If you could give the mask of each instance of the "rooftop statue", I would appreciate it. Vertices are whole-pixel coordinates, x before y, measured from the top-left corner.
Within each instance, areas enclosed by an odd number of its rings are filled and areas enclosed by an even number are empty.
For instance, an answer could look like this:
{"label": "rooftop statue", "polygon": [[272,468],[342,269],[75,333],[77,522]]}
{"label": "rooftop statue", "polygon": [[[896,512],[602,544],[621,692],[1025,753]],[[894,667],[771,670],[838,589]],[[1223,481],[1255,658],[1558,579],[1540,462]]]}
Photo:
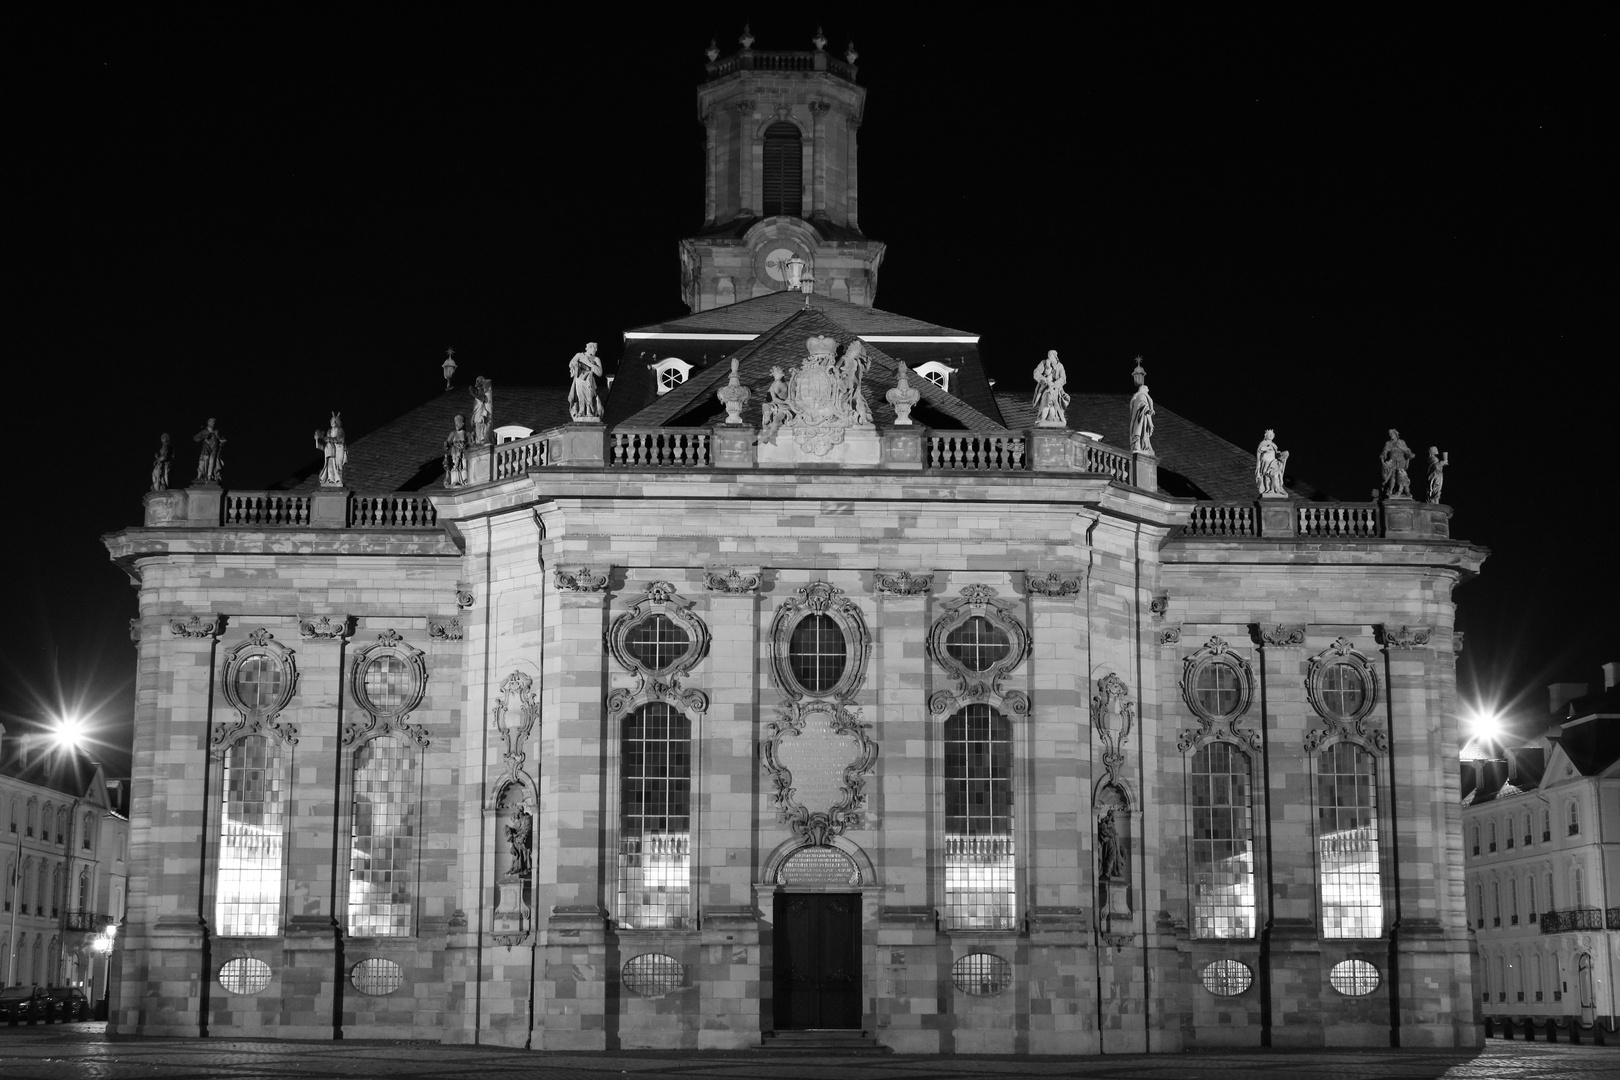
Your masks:
{"label": "rooftop statue", "polygon": [[600,422],[602,414],[596,381],[603,373],[602,363],[597,355],[597,343],[591,342],[586,345],[584,351],[574,354],[569,363],[569,374],[571,382],[568,398],[571,419],[576,422]]}
{"label": "rooftop statue", "polygon": [[1389,438],[1384,446],[1381,456],[1383,476],[1383,493],[1385,498],[1411,498],[1408,465],[1415,456],[1395,429],[1389,429]]}
{"label": "rooftop statue", "polygon": [[170,473],[170,466],[172,457],[169,433],[162,433],[160,441],[160,446],[154,457],[151,473],[151,491],[160,492],[169,489]]}
{"label": "rooftop statue", "polygon": [[863,392],[864,379],[870,367],[871,361],[865,351],[864,344],[859,338],[855,338],[846,345],[840,362],[845,380],[845,389],[855,416],[855,424],[863,426],[872,426],[873,418]]}
{"label": "rooftop statue", "polygon": [[209,418],[204,429],[194,435],[194,442],[202,443],[195,483],[220,484],[223,464],[222,453],[223,444],[227,441],[217,429],[215,418]]}
{"label": "rooftop statue", "polygon": [[1263,497],[1287,497],[1287,492],[1284,483],[1284,473],[1289,452],[1279,452],[1274,440],[1275,432],[1271,429],[1267,429],[1256,453],[1256,481],[1259,493]]}
{"label": "rooftop statue", "polygon": [[739,359],[734,356],[730,362],[731,369],[728,383],[717,392],[717,397],[727,410],[725,423],[729,425],[738,425],[742,423],[741,411],[750,397],[750,391],[742,384],[739,374]]}
{"label": "rooftop statue", "polygon": [[1033,401],[1037,414],[1037,427],[1067,427],[1066,409],[1071,397],[1065,392],[1066,372],[1055,350],[1051,350],[1034,371],[1036,385]]}
{"label": "rooftop statue", "polygon": [[481,376],[476,378],[470,392],[475,401],[472,417],[472,439],[478,445],[484,445],[494,441],[493,428],[493,384],[491,379]]}
{"label": "rooftop statue", "polygon": [[1443,453],[1439,451],[1437,447],[1431,446],[1428,452],[1428,490],[1427,503],[1438,504],[1441,500],[1443,484],[1443,469],[1449,465],[1449,452]]}
{"label": "rooftop statue", "polygon": [[344,482],[343,475],[347,459],[346,439],[339,412],[333,412],[330,417],[329,428],[324,432],[317,430],[314,434],[316,448],[323,450],[323,464],[318,481],[322,487],[342,488]]}
{"label": "rooftop statue", "polygon": [[792,408],[788,401],[788,387],[783,368],[774,365],[771,369],[772,383],[768,390],[768,396],[762,408],[762,416],[761,441],[769,445],[774,445],[779,429],[792,418]]}
{"label": "rooftop statue", "polygon": [[460,486],[468,483],[468,472],[466,458],[468,438],[465,428],[465,418],[459,414],[454,417],[453,431],[446,437],[443,447],[444,486],[449,487]]}
{"label": "rooftop statue", "polygon": [[1148,388],[1145,384],[1145,372],[1139,356],[1133,374],[1137,389],[1130,402],[1130,449],[1134,452],[1153,454],[1152,436],[1155,428],[1155,410]]}
{"label": "rooftop statue", "polygon": [[909,367],[904,363],[899,363],[896,386],[887,391],[885,398],[895,410],[895,425],[900,426],[908,426],[914,423],[910,418],[910,411],[920,398],[920,392],[911,386],[909,380]]}

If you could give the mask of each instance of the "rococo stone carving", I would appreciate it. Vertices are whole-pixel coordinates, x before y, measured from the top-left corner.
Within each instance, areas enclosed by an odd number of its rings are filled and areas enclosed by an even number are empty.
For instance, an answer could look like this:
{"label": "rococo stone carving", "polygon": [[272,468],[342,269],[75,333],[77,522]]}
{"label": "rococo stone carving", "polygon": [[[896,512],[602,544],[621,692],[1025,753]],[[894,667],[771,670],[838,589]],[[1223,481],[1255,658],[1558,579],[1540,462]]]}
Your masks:
{"label": "rococo stone carving", "polygon": [[[492,715],[501,743],[502,773],[489,788],[493,805],[498,804],[506,787],[515,782],[531,796],[530,784],[524,772],[526,753],[525,748],[540,717],[540,708],[531,676],[521,671],[514,671],[502,681]],[[514,701],[517,708],[513,716]]]}
{"label": "rococo stone carving", "polygon": [[786,405],[791,414],[787,425],[802,450],[816,456],[824,456],[835,446],[843,442],[846,430],[855,426],[871,427],[873,420],[861,386],[871,362],[860,339],[853,339],[846,345],[842,356],[837,356],[837,341],[834,337],[817,335],[806,339],[807,356],[789,376],[784,393]]}
{"label": "rococo stone carving", "polygon": [[[231,707],[238,715],[235,720],[216,722],[210,735],[210,748],[216,755],[243,737],[259,734],[272,735],[288,745],[297,745],[298,728],[278,718],[296,692],[299,675],[292,652],[280,644],[266,628],[258,627],[226,654],[222,670],[223,692]],[[247,701],[242,694],[244,687],[250,687],[255,694],[263,688],[274,688],[267,702],[261,696]],[[243,668],[251,663],[253,669],[250,678],[242,679]]]}
{"label": "rococo stone carving", "polygon": [[476,598],[470,587],[458,587],[456,594],[456,603],[459,609],[468,609],[472,607]]}
{"label": "rococo stone carving", "polygon": [[1120,772],[1125,762],[1124,744],[1135,724],[1135,705],[1129,698],[1129,688],[1116,673],[1109,672],[1096,681],[1096,688],[1091,700],[1091,724],[1103,745],[1101,759],[1107,774],[1098,786],[1120,786]]}
{"label": "rococo stone carving", "polygon": [[[930,712],[936,716],[953,713],[971,703],[992,704],[1015,716],[1027,716],[1030,706],[1028,697],[1023,692],[1004,688],[1003,682],[1028,654],[1030,643],[1029,633],[1014,615],[1010,605],[999,600],[995,589],[982,585],[971,585],[962,589],[960,597],[945,603],[943,612],[930,629],[927,639],[927,649],[930,656],[953,677],[957,684],[954,689],[938,691],[928,699]],[[975,618],[982,619],[1006,638],[1006,652],[997,659],[984,659],[988,655],[981,650],[977,654],[985,666],[976,668],[956,654],[951,639],[953,633]]]}
{"label": "rococo stone carving", "polygon": [[430,640],[459,641],[464,639],[464,627],[460,617],[428,617],[428,635]]}
{"label": "rococo stone carving", "polygon": [[205,618],[193,615],[186,619],[172,619],[169,624],[171,632],[176,637],[198,638],[217,637],[223,631],[223,617],[210,615]]}
{"label": "rococo stone carving", "polygon": [[1160,594],[1151,598],[1149,608],[1151,617],[1156,620],[1162,619],[1166,616],[1169,606],[1169,594]]}
{"label": "rococo stone carving", "polygon": [[1306,752],[1314,752],[1328,740],[1338,737],[1346,738],[1381,752],[1388,751],[1388,737],[1385,731],[1374,728],[1370,723],[1378,700],[1378,680],[1368,658],[1355,649],[1348,639],[1340,637],[1327,649],[1309,659],[1306,680],[1307,696],[1322,726],[1308,731],[1302,743]]}
{"label": "rococo stone carving", "polygon": [[1180,625],[1161,628],[1156,639],[1160,645],[1172,645],[1177,644],[1181,641],[1182,629]]}
{"label": "rococo stone carving", "polygon": [[1431,628],[1424,626],[1411,626],[1403,625],[1398,628],[1392,628],[1386,624],[1378,627],[1378,639],[1388,649],[1412,649],[1427,646],[1431,639]]}
{"label": "rococo stone carving", "polygon": [[[707,653],[710,639],[705,623],[691,612],[691,602],[676,597],[674,584],[666,581],[655,581],[646,586],[644,596],[613,622],[608,635],[609,652],[616,661],[636,678],[635,686],[615,688],[606,698],[606,706],[611,717],[620,717],[639,705],[652,701],[666,702],[687,713],[704,713],[710,700],[701,690],[682,687],[682,680]],[[650,666],[630,645],[630,634],[646,621],[659,617],[666,618],[686,635],[686,647],[669,663],[661,667]]]}
{"label": "rococo stone carving", "polygon": [[[1222,740],[1240,744],[1258,752],[1262,747],[1260,732],[1238,725],[1252,703],[1255,682],[1250,661],[1218,636],[1212,636],[1204,646],[1185,658],[1180,686],[1184,700],[1200,724],[1200,728],[1181,731],[1177,745],[1184,753],[1213,740]],[[1215,683],[1220,689],[1217,699],[1231,694],[1231,706],[1213,711],[1199,695],[1201,673],[1211,665],[1220,665],[1229,671],[1234,678]]]}
{"label": "rococo stone carving", "polygon": [[141,640],[142,630],[141,619],[132,617],[129,621],[129,636],[132,643],[138,644]]}
{"label": "rococo stone carving", "polygon": [[789,697],[800,694],[799,685],[790,668],[789,647],[792,631],[803,618],[812,614],[825,614],[837,624],[844,637],[846,660],[843,672],[833,685],[818,694],[804,696],[829,697],[850,700],[863,682],[865,669],[871,650],[871,637],[858,606],[846,597],[842,590],[825,582],[814,582],[797,590],[796,597],[783,603],[773,621],[770,636],[772,666],[777,684]]}
{"label": "rococo stone carving", "polygon": [[586,566],[581,566],[571,570],[566,570],[559,568],[554,571],[555,586],[561,591],[600,592],[606,588],[609,579],[607,573],[599,573]]}
{"label": "rococo stone carving", "polygon": [[312,616],[300,619],[298,625],[300,637],[305,640],[319,639],[336,640],[346,639],[351,631],[351,620],[346,616],[333,617],[324,615]]}
{"label": "rococo stone carving", "polygon": [[[341,736],[342,745],[352,747],[375,738],[397,734],[425,749],[432,741],[423,727],[409,722],[409,716],[420,704],[425,692],[426,676],[425,654],[409,644],[392,628],[378,635],[376,641],[358,650],[350,667],[350,697],[365,716],[364,720],[345,724]],[[372,699],[366,683],[367,672],[373,663],[391,657],[402,665],[389,674],[404,676],[397,704],[387,704]]]}
{"label": "rococo stone carving", "polygon": [[876,572],[874,580],[875,591],[881,594],[908,596],[926,594],[932,589],[932,574],[913,574],[907,569],[892,573],[881,571]]}
{"label": "rococo stone carving", "polygon": [[1067,596],[1078,596],[1084,587],[1085,571],[1060,573],[1054,569],[1041,577],[1033,572],[1026,572],[1026,589],[1031,594],[1055,598]]}
{"label": "rococo stone carving", "polygon": [[1296,624],[1290,625],[1278,624],[1268,629],[1260,629],[1258,637],[1259,642],[1266,645],[1281,647],[1290,647],[1301,646],[1305,644],[1306,628],[1304,624]]}
{"label": "rococo stone carving", "polygon": [[756,574],[744,574],[734,567],[716,567],[705,573],[705,587],[712,591],[728,593],[756,593],[760,586],[760,576]]}

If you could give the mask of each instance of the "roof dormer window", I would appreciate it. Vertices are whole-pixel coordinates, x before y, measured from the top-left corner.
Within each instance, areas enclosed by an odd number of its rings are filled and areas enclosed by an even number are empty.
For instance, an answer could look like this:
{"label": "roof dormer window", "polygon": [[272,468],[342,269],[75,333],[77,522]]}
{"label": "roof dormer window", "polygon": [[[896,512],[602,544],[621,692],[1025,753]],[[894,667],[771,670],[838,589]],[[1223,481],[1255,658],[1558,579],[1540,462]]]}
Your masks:
{"label": "roof dormer window", "polygon": [[677,358],[670,357],[659,361],[651,365],[655,378],[658,396],[662,396],[687,381],[694,366]]}
{"label": "roof dormer window", "polygon": [[915,373],[945,391],[950,392],[950,377],[960,369],[950,367],[939,361],[931,361],[913,368]]}

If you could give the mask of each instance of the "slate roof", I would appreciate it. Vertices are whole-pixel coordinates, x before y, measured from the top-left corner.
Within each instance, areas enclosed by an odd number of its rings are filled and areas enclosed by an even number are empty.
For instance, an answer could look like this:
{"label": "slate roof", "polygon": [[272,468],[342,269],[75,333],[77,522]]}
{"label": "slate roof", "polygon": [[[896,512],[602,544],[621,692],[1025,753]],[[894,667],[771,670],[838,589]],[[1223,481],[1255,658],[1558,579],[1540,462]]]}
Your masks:
{"label": "slate roof", "polygon": [[[771,367],[778,366],[789,371],[806,357],[806,339],[823,334],[838,339],[840,348],[859,335],[822,308],[801,306],[773,328],[734,352],[728,360],[693,373],[687,381],[613,426],[696,426],[724,416],[724,410],[714,393],[729,381],[731,358],[738,362],[740,381],[752,391],[742,415],[745,422],[758,428],[763,404],[772,381]],[[909,382],[923,396],[911,414],[916,423],[924,426],[982,431],[1005,430],[998,417],[987,414],[920,377],[912,377]],[[898,362],[879,345],[867,343],[864,348],[872,363],[864,383],[866,398],[879,427],[893,425],[894,413],[884,394],[898,382]]]}
{"label": "slate roof", "polygon": [[658,323],[629,328],[626,334],[761,334],[806,307],[826,314],[852,335],[884,335],[977,337],[971,333],[818,294],[811,294],[807,306],[804,294],[783,290]]}

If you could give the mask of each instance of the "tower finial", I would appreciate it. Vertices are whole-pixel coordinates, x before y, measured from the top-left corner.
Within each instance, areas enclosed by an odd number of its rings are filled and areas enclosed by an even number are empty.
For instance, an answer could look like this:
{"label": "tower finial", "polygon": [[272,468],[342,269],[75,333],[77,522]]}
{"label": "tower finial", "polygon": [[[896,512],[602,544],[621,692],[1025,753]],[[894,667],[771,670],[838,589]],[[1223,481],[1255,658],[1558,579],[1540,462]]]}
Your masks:
{"label": "tower finial", "polygon": [[711,37],[711,41],[706,51],[706,55],[711,63],[715,62],[720,55],[715,38]]}
{"label": "tower finial", "polygon": [[851,39],[847,46],[845,56],[846,62],[853,65],[859,56]]}
{"label": "tower finial", "polygon": [[816,33],[811,42],[815,47],[817,52],[823,52],[828,41],[824,35],[822,27],[818,26]]}
{"label": "tower finial", "polygon": [[742,36],[738,40],[745,51],[751,50],[753,44],[755,39],[751,32],[750,25],[746,23]]}

